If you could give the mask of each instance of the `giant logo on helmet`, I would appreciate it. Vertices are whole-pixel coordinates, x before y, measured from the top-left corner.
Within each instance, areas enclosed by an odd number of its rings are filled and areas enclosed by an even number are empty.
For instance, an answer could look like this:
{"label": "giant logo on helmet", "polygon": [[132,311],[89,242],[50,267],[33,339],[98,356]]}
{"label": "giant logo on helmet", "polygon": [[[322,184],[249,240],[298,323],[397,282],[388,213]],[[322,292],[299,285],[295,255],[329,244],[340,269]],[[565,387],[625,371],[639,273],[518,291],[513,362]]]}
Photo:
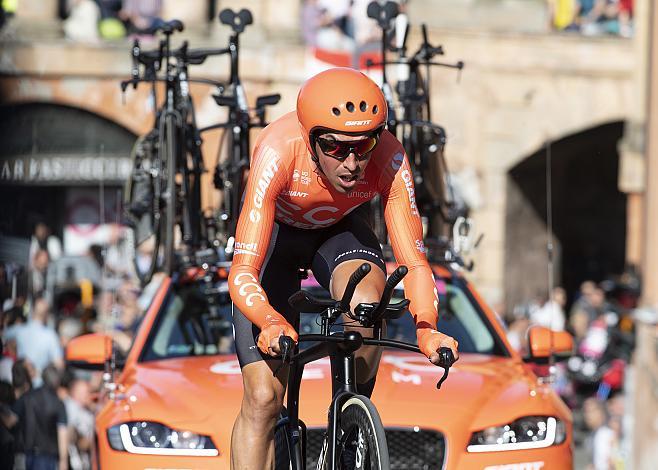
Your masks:
{"label": "giant logo on helmet", "polygon": [[347,126],[359,126],[371,124],[372,120],[351,120],[349,121],[345,121],[344,125]]}

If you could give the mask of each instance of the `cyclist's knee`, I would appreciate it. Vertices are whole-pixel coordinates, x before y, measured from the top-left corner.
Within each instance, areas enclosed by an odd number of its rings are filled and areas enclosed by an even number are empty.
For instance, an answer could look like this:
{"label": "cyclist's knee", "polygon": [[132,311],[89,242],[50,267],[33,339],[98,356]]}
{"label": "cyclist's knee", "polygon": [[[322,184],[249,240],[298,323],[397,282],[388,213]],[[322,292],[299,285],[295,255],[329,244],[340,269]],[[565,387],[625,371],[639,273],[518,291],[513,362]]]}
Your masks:
{"label": "cyclist's knee", "polygon": [[257,384],[245,389],[244,396],[244,401],[242,413],[251,419],[262,420],[271,420],[277,417],[281,409],[283,401],[283,396],[279,396],[276,392],[275,388],[270,384]]}

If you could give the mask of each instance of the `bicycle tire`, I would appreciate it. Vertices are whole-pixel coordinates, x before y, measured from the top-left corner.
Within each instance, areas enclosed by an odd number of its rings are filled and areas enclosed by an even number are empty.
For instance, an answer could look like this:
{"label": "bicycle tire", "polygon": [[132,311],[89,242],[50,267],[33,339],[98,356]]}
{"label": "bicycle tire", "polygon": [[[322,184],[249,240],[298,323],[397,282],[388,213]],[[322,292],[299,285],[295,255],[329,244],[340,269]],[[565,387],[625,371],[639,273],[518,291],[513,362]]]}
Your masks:
{"label": "bicycle tire", "polygon": [[177,198],[175,182],[178,149],[177,128],[174,115],[169,114],[165,116],[163,130],[160,137],[161,146],[160,149],[165,149],[164,156],[161,152],[161,160],[164,164],[166,179],[164,191],[166,195],[165,200],[166,205],[165,210],[164,224],[161,220],[160,243],[164,241],[163,245],[164,249],[162,267],[167,275],[171,275],[173,271],[174,245],[174,234]]}
{"label": "bicycle tire", "polygon": [[[340,422],[341,431],[340,444],[337,450],[338,470],[384,470],[390,468],[388,451],[384,429],[380,416],[375,406],[366,396],[356,395],[348,399],[342,407]],[[356,451],[353,458],[346,446],[356,445]]]}
{"label": "bicycle tire", "polygon": [[[279,422],[275,428],[274,442],[275,444],[275,470],[301,470],[304,468],[306,439],[306,427],[302,420],[299,420],[299,434],[300,440],[297,447],[292,448],[291,438],[289,432],[287,420],[287,409],[283,407],[279,417]],[[281,424],[282,419],[287,421]],[[297,457],[292,458],[293,454]],[[298,464],[293,463],[298,461]]]}
{"label": "bicycle tire", "polygon": [[[376,407],[367,397],[360,395],[354,395],[347,400],[341,408],[340,429],[341,434],[338,438],[336,453],[337,461],[334,467],[338,470],[386,470],[390,468],[390,463],[384,427]],[[325,463],[319,463],[318,468],[328,469],[326,463],[326,453],[325,456]],[[354,450],[349,448],[355,446]]]}
{"label": "bicycle tire", "polygon": [[[124,189],[124,205],[130,228],[127,232],[127,239],[129,247],[132,251],[132,260],[135,273],[142,286],[148,284],[156,270],[160,241],[160,224],[159,203],[155,186],[156,182],[149,170],[145,165],[146,161],[150,167],[155,157],[153,153],[154,143],[154,135],[150,133],[138,138],[133,147],[131,154],[133,162],[133,171]],[[141,246],[153,240],[153,254],[145,271],[141,271],[138,259],[138,253]],[[139,209],[135,209],[136,202],[142,205]],[[144,153],[138,157],[140,152]]]}
{"label": "bicycle tire", "polygon": [[[289,440],[287,434],[287,424],[277,424],[274,435],[275,455],[275,470],[292,470],[292,468],[289,445]],[[284,406],[280,414],[279,420],[283,420],[287,418],[287,411]]]}

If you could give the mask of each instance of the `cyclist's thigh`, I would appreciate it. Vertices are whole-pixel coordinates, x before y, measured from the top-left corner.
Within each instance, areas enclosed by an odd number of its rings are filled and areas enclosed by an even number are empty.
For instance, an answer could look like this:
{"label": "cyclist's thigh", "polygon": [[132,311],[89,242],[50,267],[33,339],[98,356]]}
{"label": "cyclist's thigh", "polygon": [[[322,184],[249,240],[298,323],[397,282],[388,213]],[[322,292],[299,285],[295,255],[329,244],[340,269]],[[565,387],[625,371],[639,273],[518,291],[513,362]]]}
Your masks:
{"label": "cyclist's thigh", "polygon": [[338,223],[328,232],[328,236],[318,250],[313,260],[312,268],[315,277],[322,286],[329,290],[330,281],[335,268],[343,262],[354,260],[362,260],[370,262],[381,269],[384,274],[386,270],[383,256],[379,242],[368,222],[366,208],[360,207]]}
{"label": "cyclist's thigh", "polygon": [[[315,240],[318,236],[311,231],[297,229],[281,224],[275,223],[269,247],[261,271],[261,284],[268,298],[269,302],[276,311],[284,316],[293,327],[298,328],[299,314],[292,309],[288,302],[288,298],[300,288],[299,268],[310,264],[316,249]],[[256,344],[256,339],[260,331],[258,327],[252,323],[233,304],[233,317],[236,348],[240,366],[244,368],[248,364],[266,359],[271,361],[271,357],[261,353]]]}

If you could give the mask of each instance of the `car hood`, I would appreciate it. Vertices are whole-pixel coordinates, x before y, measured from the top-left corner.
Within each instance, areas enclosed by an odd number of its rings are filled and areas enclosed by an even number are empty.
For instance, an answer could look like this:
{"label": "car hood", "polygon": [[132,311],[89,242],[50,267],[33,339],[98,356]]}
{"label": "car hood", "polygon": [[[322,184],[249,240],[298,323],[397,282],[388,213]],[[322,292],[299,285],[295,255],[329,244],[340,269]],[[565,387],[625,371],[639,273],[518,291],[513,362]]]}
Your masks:
{"label": "car hood", "polygon": [[[372,400],[377,406],[383,421],[389,426],[401,426],[438,427],[444,429],[482,429],[489,426],[507,423],[516,418],[527,415],[559,415],[564,419],[570,419],[567,407],[548,386],[539,384],[529,367],[518,359],[475,354],[462,354],[459,360],[450,370],[448,378],[438,391],[436,385],[444,370],[429,363],[425,357],[411,353],[387,353],[383,355]],[[320,423],[326,420],[326,411],[330,398],[330,387],[327,383],[330,373],[328,359],[319,366],[309,366],[303,382],[301,401],[303,414],[314,418],[306,421],[309,426],[317,418]],[[316,415],[316,410],[322,410],[324,414]]]}
{"label": "car hood", "polygon": [[145,362],[135,365],[126,371],[121,379],[122,397],[133,419],[145,419],[151,417],[167,416],[166,423],[171,426],[181,426],[191,423],[216,422],[218,413],[222,415],[222,419],[226,419],[226,409],[232,410],[230,420],[233,420],[242,398],[242,379],[239,366],[234,356],[210,356],[206,357],[189,357]]}
{"label": "car hood", "polygon": [[[385,423],[390,426],[402,426],[439,427],[443,429],[478,429],[508,422],[512,419],[526,415],[559,415],[564,419],[569,419],[568,409],[549,387],[539,384],[527,365],[517,359],[474,354],[462,354],[439,391],[435,386],[443,371],[418,354],[385,352],[382,358],[373,399]],[[239,409],[242,396],[242,379],[237,359],[233,356],[205,357],[172,359],[141,363],[125,373],[123,379],[123,397],[134,419],[159,416],[166,412],[168,423],[173,426],[229,419],[233,420]],[[301,415],[309,426],[318,426],[326,422],[326,413],[331,398],[330,369],[328,358],[306,365],[301,391]]]}

